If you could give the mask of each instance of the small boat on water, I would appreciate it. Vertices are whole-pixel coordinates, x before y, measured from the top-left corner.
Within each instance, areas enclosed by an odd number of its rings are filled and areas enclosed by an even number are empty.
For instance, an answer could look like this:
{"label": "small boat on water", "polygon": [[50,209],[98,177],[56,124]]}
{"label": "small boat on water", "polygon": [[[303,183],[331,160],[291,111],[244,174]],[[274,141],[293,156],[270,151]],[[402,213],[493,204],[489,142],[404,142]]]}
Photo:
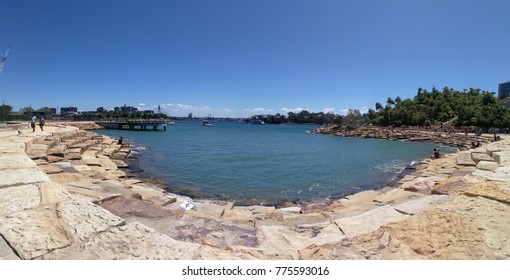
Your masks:
{"label": "small boat on water", "polygon": [[259,120],[254,120],[249,123],[252,125],[265,125],[265,123],[263,121]]}
{"label": "small boat on water", "polygon": [[209,121],[204,120],[202,124],[203,126],[208,127],[212,126],[213,125],[208,122]]}

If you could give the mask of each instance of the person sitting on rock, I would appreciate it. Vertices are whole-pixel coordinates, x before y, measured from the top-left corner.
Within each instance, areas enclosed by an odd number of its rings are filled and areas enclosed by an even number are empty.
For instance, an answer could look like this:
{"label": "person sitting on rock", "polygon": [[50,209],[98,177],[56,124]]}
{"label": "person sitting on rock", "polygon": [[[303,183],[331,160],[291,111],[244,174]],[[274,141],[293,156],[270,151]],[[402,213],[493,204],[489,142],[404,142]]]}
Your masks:
{"label": "person sitting on rock", "polygon": [[118,144],[122,145],[123,143],[123,137],[120,137],[118,140]]}
{"label": "person sitting on rock", "polygon": [[441,157],[441,154],[439,149],[434,148],[433,151],[433,155],[430,157],[433,159],[437,159]]}

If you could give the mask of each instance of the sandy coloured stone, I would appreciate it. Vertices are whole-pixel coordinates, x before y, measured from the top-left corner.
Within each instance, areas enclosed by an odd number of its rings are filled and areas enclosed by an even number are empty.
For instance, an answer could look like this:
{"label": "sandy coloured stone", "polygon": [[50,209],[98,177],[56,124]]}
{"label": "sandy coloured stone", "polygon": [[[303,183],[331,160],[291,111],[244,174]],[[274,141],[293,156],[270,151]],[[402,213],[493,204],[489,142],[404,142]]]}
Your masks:
{"label": "sandy coloured stone", "polygon": [[74,241],[73,235],[71,230],[63,219],[58,205],[49,205],[13,213],[0,220],[0,233],[15,250],[22,259],[32,259],[43,255],[53,250],[71,245]]}
{"label": "sandy coloured stone", "polygon": [[0,188],[0,217],[3,217],[11,213],[33,208],[38,207],[41,199],[39,189],[36,185],[32,184],[26,184],[28,185],[12,186],[13,187]]}
{"label": "sandy coloured stone", "polygon": [[18,142],[2,141],[2,145],[0,145],[0,154],[25,154],[26,144],[23,142]]}
{"label": "sandy coloured stone", "polygon": [[393,206],[395,210],[401,213],[408,215],[414,215],[422,211],[429,209],[445,202],[451,199],[448,195],[428,195],[416,200],[409,201],[404,203]]}
{"label": "sandy coloured stone", "polygon": [[27,156],[23,154],[5,154],[0,157],[0,170],[5,169],[15,169],[28,168],[37,167],[36,163]]}
{"label": "sandy coloured stone", "polygon": [[62,173],[63,171],[61,167],[56,164],[47,164],[43,165],[40,165],[39,168],[45,173],[49,175],[50,174]]}
{"label": "sandy coloured stone", "polygon": [[479,196],[493,200],[501,202],[510,204],[510,185],[507,183],[502,183],[491,181],[493,182],[487,182],[475,185],[468,188],[464,193],[468,196]]}
{"label": "sandy coloured stone", "polygon": [[456,162],[457,162],[457,165],[468,166],[476,166],[476,162],[472,159],[471,154],[467,153],[463,153],[458,155]]}
{"label": "sandy coloured stone", "polygon": [[484,153],[472,153],[471,156],[473,160],[477,163],[480,161],[495,161],[492,157]]}
{"label": "sandy coloured stone", "polygon": [[314,224],[307,224],[289,228],[289,227],[274,225],[276,226],[263,226],[258,228],[257,237],[257,243],[259,248],[263,251],[265,255],[274,256],[287,259],[299,259],[299,254],[298,250],[303,249],[313,244],[322,245],[324,244],[337,242],[345,238],[345,236],[340,230],[336,224],[330,221],[326,221],[326,222]]}
{"label": "sandy coloured stone", "polygon": [[53,204],[65,201],[71,199],[71,196],[66,188],[62,185],[52,181],[47,182],[43,182],[36,185],[39,187],[39,191],[41,196],[41,205],[48,204]]}
{"label": "sandy coloured stone", "polygon": [[500,152],[495,152],[492,154],[495,160],[501,165],[509,165],[510,163],[510,151],[498,151]]}
{"label": "sandy coloured stone", "polygon": [[78,242],[69,247],[54,251],[41,257],[44,259],[75,260],[114,260],[118,259],[127,260],[159,259],[164,260],[190,260],[201,245],[186,242],[178,241],[166,235],[157,232],[137,222],[133,222],[126,225],[110,228],[100,234],[94,235],[89,239]]}
{"label": "sandy coloured stone", "polygon": [[499,166],[499,164],[497,162],[493,161],[487,161],[481,160],[483,161],[479,161],[476,166],[478,169],[487,170],[496,170]]}
{"label": "sandy coloured stone", "polygon": [[20,259],[15,253],[12,249],[0,235],[0,261],[3,260],[20,260]]}
{"label": "sandy coloured stone", "polygon": [[339,219],[335,220],[335,222],[348,239],[349,238],[376,230],[380,227],[389,223],[398,221],[406,218],[409,216],[400,213],[393,208],[393,207],[389,205],[384,205],[386,206],[379,207],[356,216]]}
{"label": "sandy coloured stone", "polygon": [[10,169],[0,169],[0,188],[11,186],[26,184],[31,184],[41,182],[49,181],[48,176],[37,167],[31,167],[33,168],[19,169],[12,170]]}

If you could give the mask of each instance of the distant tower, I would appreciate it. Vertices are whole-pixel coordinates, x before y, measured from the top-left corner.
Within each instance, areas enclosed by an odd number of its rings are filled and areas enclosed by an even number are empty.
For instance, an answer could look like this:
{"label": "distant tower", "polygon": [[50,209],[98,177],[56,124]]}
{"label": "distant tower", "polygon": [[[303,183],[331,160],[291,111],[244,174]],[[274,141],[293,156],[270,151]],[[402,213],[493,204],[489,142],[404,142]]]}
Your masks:
{"label": "distant tower", "polygon": [[508,82],[499,84],[498,89],[498,98],[500,99],[504,99],[510,96],[510,81]]}
{"label": "distant tower", "polygon": [[161,109],[159,104],[158,107],[158,114],[161,114]]}

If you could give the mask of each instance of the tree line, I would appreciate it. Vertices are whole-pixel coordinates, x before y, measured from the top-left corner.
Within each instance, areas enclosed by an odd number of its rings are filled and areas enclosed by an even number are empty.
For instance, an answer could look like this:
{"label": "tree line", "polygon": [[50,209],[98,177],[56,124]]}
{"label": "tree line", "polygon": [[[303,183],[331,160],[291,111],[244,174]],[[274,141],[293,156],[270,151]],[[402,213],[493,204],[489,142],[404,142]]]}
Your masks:
{"label": "tree line", "polygon": [[420,88],[414,98],[402,100],[399,96],[393,99],[389,96],[384,107],[379,101],[375,105],[375,110],[370,109],[366,116],[369,122],[376,125],[387,126],[399,126],[403,125],[416,126],[426,126],[439,125],[450,121],[453,126],[473,126],[487,128],[493,127],[500,128],[507,128],[510,124],[510,112],[504,105],[500,104],[494,95],[495,93],[472,88],[459,91],[446,87],[440,91],[433,87],[431,91]]}
{"label": "tree line", "polygon": [[256,115],[244,121],[248,122],[257,119],[269,124],[295,123],[300,124],[336,125],[349,129],[353,129],[361,125],[396,126],[421,126],[425,127],[438,126],[445,123],[449,123],[453,126],[459,127],[506,128],[510,127],[510,110],[498,101],[494,92],[471,88],[460,91],[445,87],[440,91],[434,87],[429,91],[419,87],[416,95],[412,98],[404,99],[398,96],[395,99],[388,97],[384,106],[379,101],[375,105],[375,109],[369,109],[367,113],[361,114],[359,110],[349,109],[345,116],[324,112],[315,113],[304,110],[298,113],[289,112],[287,116],[279,114],[271,115]]}
{"label": "tree line", "polygon": [[304,110],[298,113],[290,112],[286,116],[278,113],[274,115],[270,114],[262,115],[255,115],[249,118],[245,119],[245,122],[250,122],[254,120],[259,120],[263,121],[267,124],[283,124],[287,123],[298,124],[316,124],[320,125],[329,124],[336,124],[341,125],[343,116],[334,114],[329,112],[327,113],[321,112],[315,113]]}

